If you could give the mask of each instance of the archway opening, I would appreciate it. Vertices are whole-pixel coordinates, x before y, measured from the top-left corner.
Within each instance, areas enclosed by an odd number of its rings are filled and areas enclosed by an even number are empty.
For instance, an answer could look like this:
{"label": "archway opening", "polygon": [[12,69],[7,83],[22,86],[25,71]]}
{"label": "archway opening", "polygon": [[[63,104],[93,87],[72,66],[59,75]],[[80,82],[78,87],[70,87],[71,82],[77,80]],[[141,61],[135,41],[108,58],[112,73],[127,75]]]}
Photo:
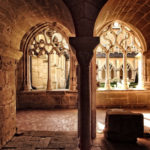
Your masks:
{"label": "archway opening", "polygon": [[[97,72],[97,89],[100,90],[110,90],[108,89],[116,90],[138,89],[142,89],[144,88],[144,84],[143,57],[143,53],[145,50],[143,45],[141,42],[140,38],[133,29],[132,29],[126,24],[120,21],[114,21],[104,26],[100,33],[100,42],[96,50],[96,62],[98,67]],[[137,75],[138,77],[138,82],[135,81],[136,77]],[[104,77],[104,69],[105,71],[105,80]]]}
{"label": "archway opening", "polygon": [[[40,131],[38,130],[49,131],[77,131],[77,110],[76,112],[77,104],[77,98],[78,94],[76,88],[76,79],[77,81],[76,73],[77,61],[74,52],[70,46],[68,42],[68,35],[55,24],[53,23],[43,23],[43,24],[32,27],[30,31],[23,37],[21,45],[21,50],[23,51],[24,55],[19,65],[21,69],[20,69],[18,73],[18,77],[20,80],[18,87],[20,87],[23,82],[23,87],[18,91],[17,96],[17,121],[18,129],[25,130],[33,130]],[[68,116],[70,119],[66,120]],[[72,119],[74,121],[72,124]]]}
{"label": "archway opening", "polygon": [[[96,70],[97,68],[96,77],[97,82],[96,100],[96,104],[97,108],[97,132],[102,132],[105,126],[105,120],[104,122],[105,113],[106,109],[100,109],[103,108],[127,108],[133,107],[131,108],[141,107],[135,99],[138,99],[138,91],[142,92],[144,89],[144,69],[145,65],[143,52],[146,51],[145,43],[143,43],[143,37],[134,30],[134,28],[128,24],[118,20],[116,20],[106,24],[106,25],[101,28],[96,36],[100,36],[100,42],[96,49],[95,48],[96,54]],[[133,94],[137,97],[132,97]]]}

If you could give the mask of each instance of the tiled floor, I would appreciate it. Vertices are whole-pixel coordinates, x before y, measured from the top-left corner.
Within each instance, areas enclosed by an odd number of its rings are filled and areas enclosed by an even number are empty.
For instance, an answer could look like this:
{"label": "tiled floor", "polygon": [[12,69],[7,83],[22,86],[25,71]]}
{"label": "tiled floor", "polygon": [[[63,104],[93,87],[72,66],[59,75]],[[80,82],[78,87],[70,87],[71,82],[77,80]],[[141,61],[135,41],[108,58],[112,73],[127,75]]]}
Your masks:
{"label": "tiled floor", "polygon": [[[20,135],[15,135],[12,140],[7,143],[2,149],[9,150],[79,150],[78,145],[79,142],[77,136],[77,110],[55,110],[51,111],[43,110],[36,110],[28,111],[19,111],[17,114],[17,126],[19,130],[23,130]],[[91,150],[150,150],[150,138],[139,138],[136,143],[120,143],[112,142],[107,140],[103,137],[103,133],[100,133],[103,128],[104,128],[104,124],[105,114],[106,110],[98,109],[97,112],[97,138],[93,141]],[[135,112],[140,112],[144,114],[145,122],[145,131],[148,132],[150,131],[150,123],[147,121],[150,121],[150,110],[131,110]],[[31,130],[33,131],[28,131]]]}
{"label": "tiled floor", "polygon": [[18,111],[17,114],[17,126],[19,130],[30,131],[28,130],[45,131],[77,131],[77,110],[28,110],[24,111]]}
{"label": "tiled floor", "polygon": [[[53,132],[49,131],[26,131],[20,136],[14,136],[11,141],[10,141],[1,149],[4,150],[79,150],[78,146],[79,140],[78,142],[77,134],[74,132],[63,132],[57,131]],[[150,139],[143,139],[145,138],[137,139],[139,140],[135,143],[118,143],[109,141],[103,137],[103,134],[98,134],[96,139],[93,142],[91,146],[92,147],[91,150],[150,150]]]}
{"label": "tiled floor", "polygon": [[[77,110],[73,109],[74,110],[34,110],[18,111],[17,114],[17,126],[19,130],[30,131],[28,130],[41,131],[77,131]],[[104,126],[106,110],[104,109],[97,109],[97,132],[99,133],[103,130]],[[149,132],[150,134],[150,110],[130,110],[134,112],[139,112],[144,114],[144,120],[145,128],[145,132]]]}

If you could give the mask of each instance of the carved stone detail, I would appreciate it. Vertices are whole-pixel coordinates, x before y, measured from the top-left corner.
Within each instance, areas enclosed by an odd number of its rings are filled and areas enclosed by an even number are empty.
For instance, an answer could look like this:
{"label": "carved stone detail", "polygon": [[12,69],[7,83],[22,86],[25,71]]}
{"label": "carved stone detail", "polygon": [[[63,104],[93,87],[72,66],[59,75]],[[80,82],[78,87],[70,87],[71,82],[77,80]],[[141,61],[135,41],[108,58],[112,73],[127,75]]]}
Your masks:
{"label": "carved stone detail", "polygon": [[85,66],[89,66],[91,60],[93,56],[93,51],[96,46],[99,42],[99,38],[97,37],[93,38],[95,37],[78,37],[74,38],[70,38],[70,44],[76,49],[76,53],[77,59],[80,65],[83,66],[81,65]]}

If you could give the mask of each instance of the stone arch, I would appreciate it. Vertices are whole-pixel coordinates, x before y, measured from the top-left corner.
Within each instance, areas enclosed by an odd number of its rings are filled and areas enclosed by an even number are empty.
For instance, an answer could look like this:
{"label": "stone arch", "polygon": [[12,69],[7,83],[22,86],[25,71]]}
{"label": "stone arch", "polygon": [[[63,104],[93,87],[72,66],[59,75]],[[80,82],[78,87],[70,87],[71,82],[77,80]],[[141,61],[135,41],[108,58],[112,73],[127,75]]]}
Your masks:
{"label": "stone arch", "polygon": [[125,26],[126,26],[133,31],[134,31],[135,36],[137,37],[143,49],[143,53],[147,51],[147,44],[145,39],[143,35],[140,30],[132,25],[121,20],[113,20],[109,22],[107,22],[102,26],[101,27],[96,33],[95,29],[96,31],[96,25],[95,23],[94,32],[94,36],[99,36],[102,30],[102,28],[103,30],[105,26],[106,27],[113,23],[113,22],[117,22]]}
{"label": "stone arch", "polygon": [[[96,20],[94,30],[94,36],[97,36],[100,30],[107,24],[111,23],[112,21],[119,20],[125,23],[130,26],[130,28],[136,32],[140,37],[140,38],[142,41],[140,42],[144,44],[144,49],[145,51],[150,49],[150,43],[148,39],[148,34],[147,34],[150,22],[148,18],[150,15],[150,13],[147,13],[149,2],[147,1],[141,1],[143,2],[136,1],[132,2],[132,1],[125,0],[121,6],[120,4],[121,0],[116,1],[114,0],[108,0],[100,12]],[[147,15],[142,16],[145,12]],[[123,10],[126,9],[126,11]],[[138,10],[136,9],[139,8]]]}
{"label": "stone arch", "polygon": [[[30,43],[32,38],[36,36],[40,31],[45,30],[50,27],[51,28],[59,33],[64,37],[68,44],[69,44],[69,36],[70,34],[68,30],[62,25],[58,23],[54,22],[45,22],[47,23],[38,24],[30,29],[23,37],[23,38],[20,45],[20,49],[24,54],[22,61],[23,67],[23,74],[22,85],[21,89],[25,89],[25,85],[27,85],[28,79],[29,78],[28,75],[29,70],[28,69],[28,65],[30,65],[26,62],[28,62],[28,54],[29,52],[27,51],[29,48]],[[71,67],[73,67],[73,65],[76,61],[75,62],[76,58],[74,54],[73,55],[74,51],[73,49],[73,52],[71,47],[70,45],[69,48],[72,52],[70,52],[70,54],[71,58],[69,59],[73,59],[75,60],[71,63]],[[73,74],[75,73],[71,73],[71,80],[73,75],[75,76],[77,76]],[[27,89],[29,88],[30,90],[30,87],[26,87]],[[20,68],[19,70],[21,70]],[[71,71],[73,71],[72,69]],[[20,81],[19,82],[20,84]]]}
{"label": "stone arch", "polygon": [[[5,16],[0,19],[1,23],[0,24],[0,34],[2,38],[0,40],[0,45],[3,47],[8,47],[8,43],[10,44],[9,47],[11,47],[10,50],[7,48],[10,54],[14,49],[14,52],[19,51],[20,47],[20,42],[25,33],[31,29],[34,26],[43,22],[50,22],[48,21],[56,22],[59,24],[61,24],[68,30],[69,36],[75,36],[75,32],[73,20],[71,14],[69,10],[66,6],[63,1],[57,1],[53,0],[49,1],[45,0],[41,1],[32,0],[32,1],[23,0],[11,1],[13,0],[10,0],[6,1],[1,1],[0,12],[1,13]],[[12,55],[14,55],[13,52]]]}

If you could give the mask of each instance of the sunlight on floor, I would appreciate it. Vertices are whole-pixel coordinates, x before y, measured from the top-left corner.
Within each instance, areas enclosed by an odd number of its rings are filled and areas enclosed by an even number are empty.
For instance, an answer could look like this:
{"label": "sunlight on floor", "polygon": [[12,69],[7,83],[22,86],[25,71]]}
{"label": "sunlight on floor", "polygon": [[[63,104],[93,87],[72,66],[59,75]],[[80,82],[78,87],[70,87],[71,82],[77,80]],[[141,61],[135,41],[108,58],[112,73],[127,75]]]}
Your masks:
{"label": "sunlight on floor", "polygon": [[97,133],[102,133],[105,127],[105,125],[103,123],[99,122],[97,124]]}

